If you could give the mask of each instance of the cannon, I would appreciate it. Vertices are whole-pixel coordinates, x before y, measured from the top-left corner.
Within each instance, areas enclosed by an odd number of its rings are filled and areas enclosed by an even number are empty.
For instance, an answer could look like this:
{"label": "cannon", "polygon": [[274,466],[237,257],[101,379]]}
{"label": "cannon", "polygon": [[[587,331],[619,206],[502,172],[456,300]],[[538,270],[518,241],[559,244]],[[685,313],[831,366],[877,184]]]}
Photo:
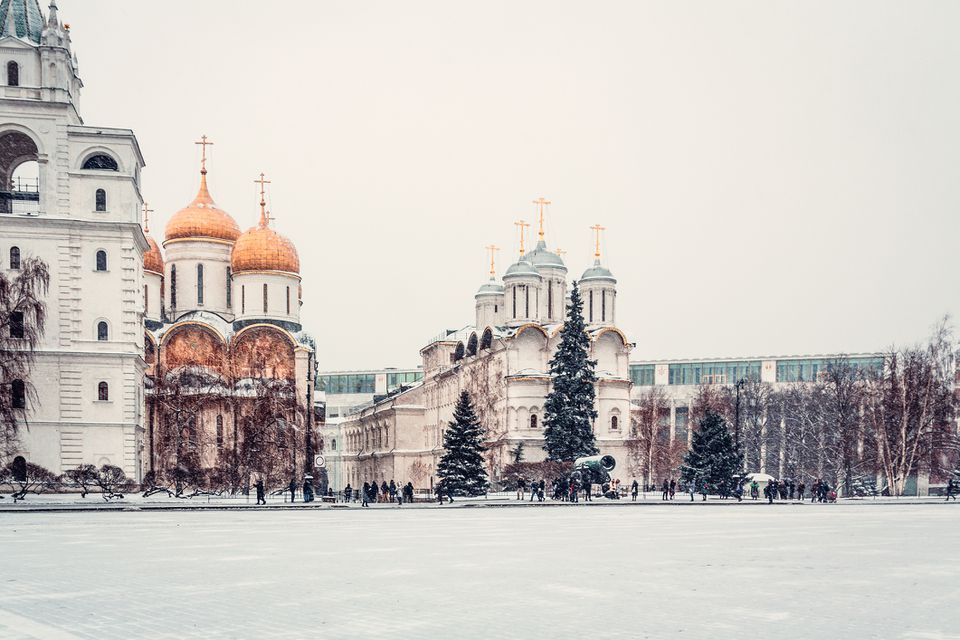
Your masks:
{"label": "cannon", "polygon": [[578,458],[574,463],[573,479],[582,485],[588,481],[592,484],[601,485],[605,497],[612,497],[610,487],[610,472],[616,467],[616,462],[612,455],[597,455]]}

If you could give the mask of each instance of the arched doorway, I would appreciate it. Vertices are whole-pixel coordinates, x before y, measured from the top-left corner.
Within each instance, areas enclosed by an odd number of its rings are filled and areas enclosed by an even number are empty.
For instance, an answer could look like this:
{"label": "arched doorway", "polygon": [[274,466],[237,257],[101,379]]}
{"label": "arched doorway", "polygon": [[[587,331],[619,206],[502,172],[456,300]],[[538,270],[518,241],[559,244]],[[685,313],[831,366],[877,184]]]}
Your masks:
{"label": "arched doorway", "polygon": [[23,456],[16,456],[13,461],[11,467],[13,478],[16,481],[21,482],[25,482],[27,477],[27,462]]}
{"label": "arched doorway", "polygon": [[39,213],[39,176],[38,149],[34,141],[25,133],[18,131],[6,131],[0,135],[0,213]]}

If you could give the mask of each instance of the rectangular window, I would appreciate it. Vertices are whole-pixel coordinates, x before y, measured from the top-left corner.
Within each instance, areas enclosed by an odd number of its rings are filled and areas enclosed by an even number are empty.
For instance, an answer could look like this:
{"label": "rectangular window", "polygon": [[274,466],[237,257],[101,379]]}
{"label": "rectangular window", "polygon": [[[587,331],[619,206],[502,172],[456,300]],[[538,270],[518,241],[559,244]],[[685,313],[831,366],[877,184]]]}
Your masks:
{"label": "rectangular window", "polygon": [[655,378],[655,365],[651,364],[644,364],[642,365],[630,365],[630,377],[634,385],[641,386],[653,386]]}
{"label": "rectangular window", "polygon": [[204,301],[204,273],[203,264],[197,264],[197,303],[202,305]]}
{"label": "rectangular window", "polygon": [[23,312],[12,312],[10,315],[10,337],[21,339],[24,337],[24,316]]}
{"label": "rectangular window", "polygon": [[149,312],[148,293],[148,285],[144,284],[144,312],[147,313]]}
{"label": "rectangular window", "polygon": [[525,318],[530,318],[529,306],[530,308],[529,301],[529,287],[524,284],[525,296]]}
{"label": "rectangular window", "polygon": [[688,439],[689,412],[688,407],[677,407],[675,410],[675,439],[682,442],[686,442]]}
{"label": "rectangular window", "polygon": [[592,323],[593,321],[594,297],[592,289],[589,294],[589,319],[588,321]]}
{"label": "rectangular window", "polygon": [[512,295],[513,315],[514,319],[517,315],[517,288],[515,285],[512,289]]}
{"label": "rectangular window", "polygon": [[263,285],[263,312],[267,314],[268,308],[268,286],[265,282]]}
{"label": "rectangular window", "polygon": [[170,270],[171,276],[170,292],[171,308],[175,309],[177,305],[177,282],[176,265],[172,265]]}
{"label": "rectangular window", "polygon": [[228,266],[226,269],[226,304],[227,308],[232,310],[232,274],[231,267]]}
{"label": "rectangular window", "polygon": [[286,314],[290,316],[290,290],[289,286],[287,287],[286,288]]}
{"label": "rectangular window", "polygon": [[606,321],[606,298],[605,291],[601,291],[601,321],[604,322]]}
{"label": "rectangular window", "polygon": [[243,284],[241,287],[241,313],[245,313],[245,287]]}
{"label": "rectangular window", "polygon": [[548,290],[548,319],[553,319],[553,287],[552,282],[547,282]]}

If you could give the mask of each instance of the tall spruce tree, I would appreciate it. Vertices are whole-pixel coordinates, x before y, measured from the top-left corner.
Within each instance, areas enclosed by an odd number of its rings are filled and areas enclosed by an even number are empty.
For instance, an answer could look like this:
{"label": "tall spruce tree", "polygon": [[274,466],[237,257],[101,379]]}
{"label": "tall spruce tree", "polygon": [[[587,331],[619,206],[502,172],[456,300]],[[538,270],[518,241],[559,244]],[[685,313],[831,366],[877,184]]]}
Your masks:
{"label": "tall spruce tree", "polygon": [[681,478],[684,483],[698,486],[705,485],[709,489],[726,493],[732,491],[735,485],[735,478],[741,471],[744,457],[737,449],[723,417],[712,410],[708,409],[700,423],[700,428],[693,433],[691,449],[686,453],[681,469]]}
{"label": "tall spruce tree", "polygon": [[458,496],[477,496],[485,494],[489,486],[483,458],[483,430],[476,415],[468,391],[462,391],[455,408],[453,421],[449,422],[443,438],[444,452],[439,463],[437,472],[440,479],[440,487],[445,493],[450,492]]}
{"label": "tall spruce tree", "polygon": [[592,425],[597,416],[595,404],[596,361],[588,359],[589,338],[586,332],[578,283],[574,280],[566,320],[560,332],[561,339],[556,354],[549,364],[552,378],[552,388],[544,403],[545,447],[549,460],[572,461],[579,457],[598,454]]}

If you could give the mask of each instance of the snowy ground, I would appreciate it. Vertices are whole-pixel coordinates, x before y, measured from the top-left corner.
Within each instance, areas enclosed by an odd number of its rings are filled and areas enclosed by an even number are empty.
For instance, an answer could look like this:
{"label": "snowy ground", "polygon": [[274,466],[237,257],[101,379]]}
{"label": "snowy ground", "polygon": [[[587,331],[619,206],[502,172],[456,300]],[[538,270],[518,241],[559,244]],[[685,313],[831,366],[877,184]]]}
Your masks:
{"label": "snowy ground", "polygon": [[960,639],[960,508],[952,504],[731,505],[704,508],[688,505],[629,507],[364,509],[37,513],[0,513],[0,638],[456,638],[750,638],[907,638],[915,640]]}

